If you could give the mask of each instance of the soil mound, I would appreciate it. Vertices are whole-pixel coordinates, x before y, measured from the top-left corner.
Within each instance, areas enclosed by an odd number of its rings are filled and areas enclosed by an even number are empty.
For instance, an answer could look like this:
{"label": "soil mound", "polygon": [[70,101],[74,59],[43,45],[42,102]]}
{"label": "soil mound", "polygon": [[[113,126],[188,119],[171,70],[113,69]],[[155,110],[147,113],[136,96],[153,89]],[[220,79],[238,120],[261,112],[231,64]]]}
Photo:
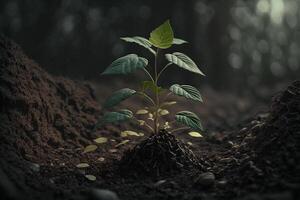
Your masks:
{"label": "soil mound", "polygon": [[133,148],[124,153],[124,155],[120,163],[121,171],[124,171],[126,174],[131,173],[138,175],[161,176],[183,169],[196,168],[202,169],[202,165],[191,150],[184,144],[180,141],[173,135],[162,129],[158,134],[150,136],[150,137],[142,141]]}
{"label": "soil mound", "polygon": [[91,88],[86,85],[79,84],[67,79],[52,76],[39,67],[36,63],[23,54],[21,48],[11,41],[0,36],[0,97],[1,112],[0,117],[1,123],[0,128],[2,132],[0,142],[10,145],[14,145],[23,155],[34,155],[34,157],[41,157],[46,156],[51,149],[70,145],[75,146],[87,144],[90,137],[89,133],[93,128],[96,122],[96,117],[100,108],[96,102]]}
{"label": "soil mound", "polygon": [[[49,186],[49,181],[37,176],[36,172],[40,170],[40,165],[46,163],[52,163],[59,162],[57,156],[65,156],[53,153],[60,148],[64,148],[75,149],[89,143],[90,133],[97,121],[96,117],[100,112],[100,108],[97,103],[91,89],[88,85],[80,84],[67,79],[51,76],[25,55],[19,46],[7,38],[0,36],[0,128],[1,132],[0,137],[0,191],[3,198],[15,199],[19,197],[22,198],[35,199],[34,195],[41,196],[39,192],[43,193]],[[34,189],[36,188],[43,188],[42,190]]]}

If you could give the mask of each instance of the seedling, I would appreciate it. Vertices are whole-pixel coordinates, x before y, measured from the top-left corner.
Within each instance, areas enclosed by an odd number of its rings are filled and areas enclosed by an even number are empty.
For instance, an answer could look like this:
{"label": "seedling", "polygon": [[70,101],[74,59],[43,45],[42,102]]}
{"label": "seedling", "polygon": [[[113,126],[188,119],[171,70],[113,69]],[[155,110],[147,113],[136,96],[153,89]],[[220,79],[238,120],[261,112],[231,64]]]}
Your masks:
{"label": "seedling", "polygon": [[[167,90],[158,84],[161,76],[171,65],[175,65],[183,69],[200,75],[205,76],[199,69],[192,59],[180,52],[168,53],[164,55],[165,59],[167,60],[167,64],[161,68],[158,65],[158,58],[163,54],[163,50],[167,49],[175,45],[180,45],[188,42],[184,40],[175,38],[169,20],[168,20],[151,32],[149,40],[140,36],[130,37],[122,37],[121,39],[127,42],[135,43],[149,50],[154,56],[154,68],[150,67],[148,60],[135,54],[129,54],[114,61],[101,75],[126,75],[142,69],[149,78],[149,79],[142,82],[140,91],[127,88],[121,89],[113,93],[105,102],[103,108],[110,109],[127,99],[133,96],[140,96],[148,102],[148,106],[136,111],[135,113],[127,109],[105,113],[100,122],[101,125],[109,123],[118,123],[130,120],[134,120],[141,126],[145,126],[156,135],[160,129],[166,129],[171,132],[187,129],[193,130],[191,135],[197,135],[198,138],[200,134],[195,134],[195,132],[203,129],[199,117],[194,113],[190,111],[181,111],[175,114],[175,119],[171,122],[163,120],[163,116],[170,114],[171,113],[166,109],[177,103],[169,100],[172,94],[184,97],[187,99],[198,102],[202,102],[202,98],[199,91],[194,87],[190,85],[185,85],[173,84]],[[127,134],[132,135],[139,134],[131,131],[122,131],[123,137]],[[173,123],[178,123],[184,127],[182,127],[171,130]]]}

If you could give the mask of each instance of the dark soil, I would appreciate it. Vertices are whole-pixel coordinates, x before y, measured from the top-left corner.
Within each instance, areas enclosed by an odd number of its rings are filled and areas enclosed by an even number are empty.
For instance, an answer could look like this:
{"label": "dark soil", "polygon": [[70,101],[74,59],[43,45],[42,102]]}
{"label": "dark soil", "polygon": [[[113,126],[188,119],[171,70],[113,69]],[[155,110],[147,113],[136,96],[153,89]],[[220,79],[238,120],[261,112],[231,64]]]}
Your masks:
{"label": "dark soil", "polygon": [[[2,199],[46,199],[104,199],[102,195],[112,195],[100,189],[107,189],[116,193],[120,199],[128,200],[139,199],[202,199],[206,200],[215,199],[298,199],[300,188],[300,156],[299,152],[300,118],[300,82],[295,82],[274,97],[269,110],[265,110],[254,115],[255,109],[262,109],[259,105],[237,97],[213,93],[210,89],[206,94],[207,104],[200,106],[188,105],[190,109],[200,113],[208,130],[203,133],[204,138],[192,138],[184,133],[179,133],[174,136],[164,132],[157,135],[151,135],[145,131],[145,138],[130,136],[127,144],[117,145],[125,139],[120,136],[120,130],[135,128],[131,125],[125,126],[108,126],[95,129],[96,120],[102,115],[100,103],[105,90],[111,90],[105,85],[98,85],[72,81],[68,79],[50,75],[23,53],[19,46],[4,37],[0,37],[0,129],[0,193]],[[83,154],[83,148],[99,136],[110,138],[108,142],[100,145],[95,152]],[[76,165],[84,162],[89,163],[90,167],[82,169],[77,168]],[[86,178],[87,174],[93,175],[98,179],[92,182]],[[138,107],[137,101],[133,100],[126,103]],[[99,90],[102,94],[99,99],[95,99]],[[106,199],[117,199],[111,196]],[[177,110],[182,109],[179,104]]]}

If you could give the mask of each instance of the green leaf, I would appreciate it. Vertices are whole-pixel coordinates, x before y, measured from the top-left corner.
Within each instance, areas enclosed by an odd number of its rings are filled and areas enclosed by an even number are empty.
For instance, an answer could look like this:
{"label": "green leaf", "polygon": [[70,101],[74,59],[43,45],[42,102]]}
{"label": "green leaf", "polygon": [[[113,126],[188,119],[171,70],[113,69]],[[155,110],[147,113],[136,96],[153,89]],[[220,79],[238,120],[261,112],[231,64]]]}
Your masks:
{"label": "green leaf", "polygon": [[121,89],[115,92],[105,101],[104,106],[106,108],[112,107],[118,104],[122,101],[130,97],[136,93],[136,91],[128,88],[124,88],[122,89]]}
{"label": "green leaf", "polygon": [[122,37],[121,39],[127,42],[135,43],[146,48],[147,49],[152,53],[155,55],[157,53],[150,47],[152,46],[151,42],[147,39],[139,36],[135,36],[133,37]]}
{"label": "green leaf", "polygon": [[202,98],[199,91],[194,87],[189,85],[183,85],[173,84],[169,89],[171,92],[179,96],[183,96],[189,99],[191,99],[197,101],[203,102]]}
{"label": "green leaf", "polygon": [[175,116],[175,118],[177,122],[185,125],[195,130],[203,130],[200,120],[197,115],[189,111],[180,111],[182,112],[178,112]]}
{"label": "green leaf", "polygon": [[131,119],[133,117],[133,113],[129,110],[126,109],[122,110],[121,110],[117,112],[111,112],[105,113],[103,117],[100,122],[101,124],[101,125],[109,123],[113,123],[125,121]]}
{"label": "green leaf", "polygon": [[173,40],[174,37],[172,28],[170,24],[169,20],[167,20],[161,25],[153,31],[150,33],[150,37],[149,40],[153,46],[158,47],[156,48],[166,49],[172,46]]}
{"label": "green leaf", "polygon": [[133,72],[139,69],[145,68],[147,66],[148,62],[148,60],[144,58],[140,57],[139,57],[135,54],[130,54],[119,58],[113,62],[112,63],[102,74],[102,75],[115,74],[128,74]]}
{"label": "green leaf", "polygon": [[172,54],[166,54],[165,56],[168,61],[179,66],[179,67],[192,72],[195,73],[205,76],[203,72],[201,72],[197,66],[192,59],[191,59],[186,55],[182,53],[176,52]]}
{"label": "green leaf", "polygon": [[153,92],[154,93],[159,93],[163,90],[162,87],[159,87],[155,85],[152,81],[143,81],[143,90],[151,89]]}
{"label": "green leaf", "polygon": [[173,40],[173,44],[178,45],[184,44],[185,43],[189,43],[186,41],[178,38],[174,38]]}

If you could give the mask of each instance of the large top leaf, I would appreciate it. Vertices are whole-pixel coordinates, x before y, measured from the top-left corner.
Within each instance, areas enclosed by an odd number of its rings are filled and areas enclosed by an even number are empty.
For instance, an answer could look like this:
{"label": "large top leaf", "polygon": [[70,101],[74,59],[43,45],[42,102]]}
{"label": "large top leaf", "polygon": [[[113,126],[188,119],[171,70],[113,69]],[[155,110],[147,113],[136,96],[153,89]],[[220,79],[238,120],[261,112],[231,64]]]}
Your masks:
{"label": "large top leaf", "polygon": [[180,111],[182,112],[178,112],[175,116],[176,121],[189,127],[195,130],[203,130],[200,120],[196,114],[189,111]]}
{"label": "large top leaf", "polygon": [[122,37],[121,39],[127,42],[130,42],[135,43],[144,47],[150,51],[151,53],[156,54],[154,50],[151,48],[152,44],[151,43],[148,39],[138,36],[133,36],[135,37]]}
{"label": "large top leaf", "polygon": [[152,45],[158,48],[164,49],[168,48],[172,46],[173,40],[174,37],[172,28],[170,24],[169,20],[168,20],[165,22],[153,31],[150,33],[150,37],[149,39]]}
{"label": "large top leaf", "polygon": [[105,101],[104,106],[104,107],[109,108],[107,107],[112,107],[118,104],[122,101],[130,97],[136,93],[136,91],[128,88],[124,88],[122,89],[121,89],[115,92]]}
{"label": "large top leaf", "polygon": [[174,38],[173,40],[173,44],[178,45],[184,44],[185,43],[189,43],[186,41],[178,38]]}
{"label": "large top leaf", "polygon": [[191,99],[193,100],[202,102],[203,101],[199,91],[194,87],[189,85],[182,85],[174,84],[168,89],[172,92],[177,95],[187,97],[185,98]]}
{"label": "large top leaf", "polygon": [[167,54],[165,55],[167,60],[172,63],[175,64],[180,67],[189,71],[205,76],[204,73],[202,73],[192,59],[188,57],[188,56],[182,53],[176,52],[172,54]]}
{"label": "large top leaf", "polygon": [[105,113],[103,117],[100,122],[101,126],[103,124],[119,122],[125,121],[133,117],[133,113],[130,110],[124,109],[122,110],[121,110],[117,112],[111,112]]}
{"label": "large top leaf", "polygon": [[144,58],[140,57],[139,57],[135,54],[130,54],[123,57],[119,58],[112,63],[102,74],[104,75],[109,74],[128,74],[133,72],[137,70],[137,69],[141,69],[147,66],[148,62],[148,60]]}

